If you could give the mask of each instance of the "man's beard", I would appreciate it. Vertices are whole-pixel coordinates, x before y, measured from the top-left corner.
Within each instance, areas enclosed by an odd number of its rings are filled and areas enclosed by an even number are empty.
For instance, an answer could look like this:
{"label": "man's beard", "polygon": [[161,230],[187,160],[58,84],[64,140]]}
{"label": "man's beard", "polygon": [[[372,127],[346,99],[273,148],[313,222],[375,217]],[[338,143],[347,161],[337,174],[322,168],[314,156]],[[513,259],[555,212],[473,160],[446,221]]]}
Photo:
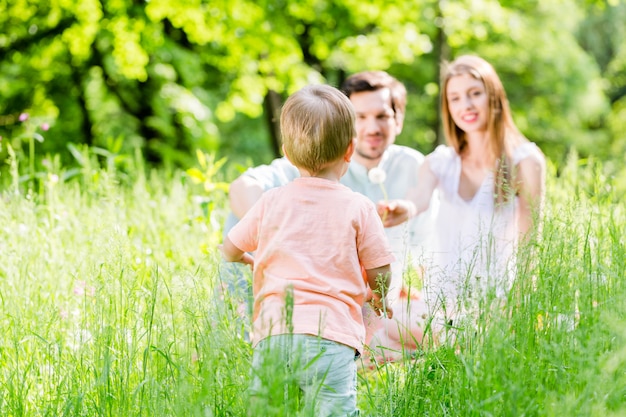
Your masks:
{"label": "man's beard", "polygon": [[359,149],[355,149],[355,152],[360,156],[366,159],[371,160],[376,160],[381,158],[384,152],[384,150],[380,152],[375,156],[373,156],[366,154],[360,150]]}

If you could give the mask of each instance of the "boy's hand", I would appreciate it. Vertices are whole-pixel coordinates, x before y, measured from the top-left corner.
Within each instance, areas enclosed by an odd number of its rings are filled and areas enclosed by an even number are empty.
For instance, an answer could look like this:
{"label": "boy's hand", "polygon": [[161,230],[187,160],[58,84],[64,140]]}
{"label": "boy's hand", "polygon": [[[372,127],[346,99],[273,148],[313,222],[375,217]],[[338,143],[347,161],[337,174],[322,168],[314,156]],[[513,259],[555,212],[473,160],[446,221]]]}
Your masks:
{"label": "boy's hand", "polygon": [[249,265],[253,270],[254,266],[254,257],[247,252],[242,255],[242,259],[239,262]]}
{"label": "boy's hand", "polygon": [[373,310],[377,316],[390,319],[393,317],[393,311],[391,307],[387,303],[386,299],[381,299],[379,295],[374,294],[372,298],[369,302]]}

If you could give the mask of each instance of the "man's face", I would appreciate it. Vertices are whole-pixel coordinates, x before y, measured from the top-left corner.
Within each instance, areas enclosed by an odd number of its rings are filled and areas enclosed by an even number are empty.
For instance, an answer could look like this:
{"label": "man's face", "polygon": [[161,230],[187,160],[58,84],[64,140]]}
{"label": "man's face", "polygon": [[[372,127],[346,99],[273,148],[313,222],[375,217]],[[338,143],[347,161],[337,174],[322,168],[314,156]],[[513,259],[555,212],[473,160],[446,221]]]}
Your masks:
{"label": "man's face", "polygon": [[357,135],[355,151],[353,158],[359,163],[369,168],[377,166],[386,148],[394,142],[401,129],[401,125],[397,120],[392,106],[390,90],[386,88],[373,91],[369,91],[353,93],[350,98],[356,112],[356,131]]}

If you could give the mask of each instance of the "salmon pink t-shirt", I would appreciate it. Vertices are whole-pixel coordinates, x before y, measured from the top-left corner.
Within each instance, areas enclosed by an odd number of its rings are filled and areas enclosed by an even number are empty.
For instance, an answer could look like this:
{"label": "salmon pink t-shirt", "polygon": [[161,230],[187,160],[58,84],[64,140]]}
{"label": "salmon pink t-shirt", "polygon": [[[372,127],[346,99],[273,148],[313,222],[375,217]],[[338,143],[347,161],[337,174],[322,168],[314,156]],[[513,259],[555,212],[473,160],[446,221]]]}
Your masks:
{"label": "salmon pink t-shirt", "polygon": [[336,182],[314,177],[301,177],[284,186],[268,190],[232,230],[228,235],[233,244],[243,251],[255,252],[255,266],[253,274],[253,290],[254,296],[252,345],[269,336],[289,333],[314,335],[362,350],[365,336],[362,313],[368,286],[361,272],[361,265],[368,270],[392,263],[394,259],[381,221],[372,202],[366,197]]}

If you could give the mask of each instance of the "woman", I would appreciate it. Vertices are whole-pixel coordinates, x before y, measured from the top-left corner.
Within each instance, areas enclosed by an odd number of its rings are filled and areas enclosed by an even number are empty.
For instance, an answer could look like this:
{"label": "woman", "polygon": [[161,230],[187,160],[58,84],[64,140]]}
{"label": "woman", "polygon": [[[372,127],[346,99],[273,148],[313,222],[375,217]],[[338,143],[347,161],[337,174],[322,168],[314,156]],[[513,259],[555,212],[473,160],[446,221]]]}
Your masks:
{"label": "woman", "polygon": [[441,100],[444,129],[447,145],[441,145],[427,157],[419,172],[420,181],[410,201],[392,201],[378,204],[379,214],[385,213],[385,227],[397,224],[426,210],[429,206],[434,191],[438,190],[440,200],[439,212],[434,231],[433,263],[426,273],[424,288],[425,300],[431,312],[448,321],[472,310],[485,301],[506,296],[513,278],[516,248],[520,240],[526,239],[538,229],[545,185],[545,158],[537,146],[526,139],[515,126],[503,86],[493,67],[486,61],[476,56],[465,55],[444,66],[442,71]]}

